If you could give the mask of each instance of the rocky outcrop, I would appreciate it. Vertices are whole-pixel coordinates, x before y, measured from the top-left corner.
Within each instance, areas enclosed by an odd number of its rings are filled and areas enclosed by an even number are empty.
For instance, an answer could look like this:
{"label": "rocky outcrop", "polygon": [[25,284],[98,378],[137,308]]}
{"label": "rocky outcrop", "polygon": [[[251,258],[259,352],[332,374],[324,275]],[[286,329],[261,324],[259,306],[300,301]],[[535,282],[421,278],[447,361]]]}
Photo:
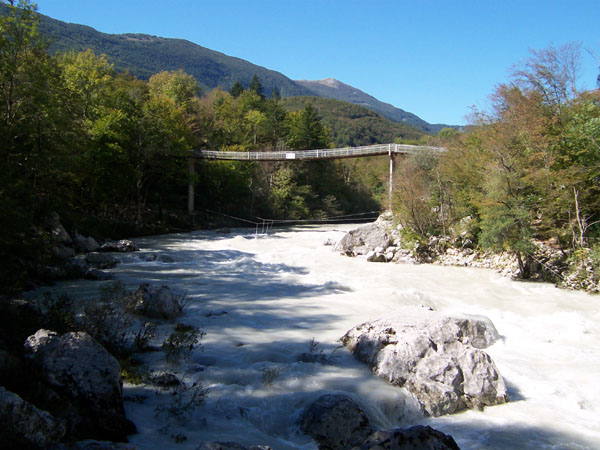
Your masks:
{"label": "rocky outcrop", "polygon": [[370,435],[359,447],[356,447],[352,450],[381,450],[385,449],[402,450],[459,450],[458,446],[452,437],[432,428],[428,426],[415,426],[408,429],[398,429],[387,431],[377,431]]}
{"label": "rocky outcrop", "polygon": [[355,449],[359,450],[392,449],[404,449],[408,450],[417,449],[455,450],[459,449],[453,438],[429,427],[417,426],[405,430],[401,429],[387,431],[375,429],[366,413],[349,396],[338,394],[325,394],[306,408],[301,418],[300,426],[302,431],[311,436],[317,443],[320,450],[340,450]]}
{"label": "rocky outcrop", "polygon": [[172,292],[168,286],[151,286],[146,283],[142,283],[135,292],[125,299],[125,308],[127,312],[153,318],[166,319],[172,319],[178,316],[182,313],[182,307],[179,302],[179,298]]}
{"label": "rocky outcrop", "polygon": [[61,440],[66,432],[66,423],[61,420],[25,401],[18,395],[8,391],[0,386],[0,444],[5,448],[47,448]]}
{"label": "rocky outcrop", "polygon": [[341,340],[358,359],[368,364],[376,374],[393,384],[407,388],[417,399],[426,415],[436,416],[454,413],[467,408],[478,408],[504,403],[509,399],[503,379],[493,361],[482,349],[492,344],[499,336],[490,319],[479,317],[448,317],[425,308],[407,308],[402,316],[364,323],[348,331]]}
{"label": "rocky outcrop", "polygon": [[102,439],[114,441],[126,441],[126,435],[135,431],[135,426],[125,418],[122,395],[122,381],[118,362],[97,342],[85,332],[74,332],[61,335],[51,331],[41,329],[27,339],[25,343],[26,353],[40,372],[43,381],[51,391],[56,393],[57,399],[53,403],[57,411],[49,410],[56,415],[67,420],[69,425],[69,434],[74,437],[83,438]]}
{"label": "rocky outcrop", "polygon": [[73,240],[74,240],[74,245],[75,249],[81,252],[86,253],[95,252],[99,250],[100,246],[96,240],[92,237],[87,237],[83,236],[76,232],[75,232]]}
{"label": "rocky outcrop", "polygon": [[[558,240],[554,238],[547,241],[532,240],[534,251],[522,257],[524,264],[521,268],[514,252],[501,252],[483,251],[476,246],[476,238],[472,232],[473,219],[467,216],[448,229],[448,235],[440,236],[430,236],[427,241],[410,242],[404,241],[402,235],[403,225],[393,225],[393,216],[384,214],[373,223],[349,232],[335,245],[334,250],[348,256],[365,255],[368,262],[389,262],[415,264],[425,263],[493,269],[505,276],[517,279],[552,282],[561,288],[583,290],[592,293],[600,293],[600,277],[597,266],[591,256],[591,248],[580,248],[575,259],[573,249],[560,248]],[[331,240],[327,240],[324,245],[332,245]]]}
{"label": "rocky outcrop", "polygon": [[356,229],[349,232],[334,246],[333,251],[349,256],[365,255],[377,249],[381,252],[385,251],[391,243],[391,239],[385,227],[380,222],[374,222]]}
{"label": "rocky outcrop", "polygon": [[104,243],[100,246],[100,251],[105,252],[131,252],[138,251],[139,249],[136,244],[132,241],[123,239],[118,241],[108,241]]}
{"label": "rocky outcrop", "polygon": [[319,398],[304,411],[300,424],[302,431],[310,435],[318,444],[320,450],[348,449],[361,444],[374,430],[366,414],[350,397],[343,395],[328,394]]}

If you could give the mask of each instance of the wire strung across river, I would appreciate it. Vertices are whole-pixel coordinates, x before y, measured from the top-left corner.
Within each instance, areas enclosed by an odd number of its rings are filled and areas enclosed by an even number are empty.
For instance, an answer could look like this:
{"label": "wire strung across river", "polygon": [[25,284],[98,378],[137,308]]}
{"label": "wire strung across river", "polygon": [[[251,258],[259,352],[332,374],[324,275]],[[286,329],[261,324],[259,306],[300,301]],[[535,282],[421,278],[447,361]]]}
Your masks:
{"label": "wire strung across river", "polygon": [[[379,210],[366,212],[324,217],[326,218],[304,219],[275,219],[256,217],[259,221],[255,221],[234,216],[228,214],[207,209],[203,210],[213,215],[218,215],[249,224],[255,225],[256,229],[256,234],[258,234],[259,226],[261,229],[261,234],[266,234],[275,225],[282,225],[320,223],[327,223],[354,222],[358,220],[363,221],[376,219],[380,212]],[[371,217],[364,217],[366,216],[373,216]]]}

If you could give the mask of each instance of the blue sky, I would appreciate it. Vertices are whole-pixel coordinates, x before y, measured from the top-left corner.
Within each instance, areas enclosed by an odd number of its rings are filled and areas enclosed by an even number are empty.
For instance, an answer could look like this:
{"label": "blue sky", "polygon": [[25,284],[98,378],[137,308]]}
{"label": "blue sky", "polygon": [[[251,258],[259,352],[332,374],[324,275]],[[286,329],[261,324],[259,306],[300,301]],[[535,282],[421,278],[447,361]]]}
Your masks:
{"label": "blue sky", "polygon": [[472,105],[484,110],[495,85],[508,80],[511,66],[528,57],[530,49],[542,49],[552,45],[558,46],[574,41],[582,43],[581,89],[594,88],[600,60],[596,60],[588,51],[600,58],[600,0],[445,0],[398,1],[375,0],[101,0],[37,0],[39,12],[60,20],[87,25],[106,33],[144,33],[165,37],[186,39],[203,46],[280,72],[292,79],[315,79],[334,78],[364,91],[383,101],[416,114],[430,123],[465,124]]}

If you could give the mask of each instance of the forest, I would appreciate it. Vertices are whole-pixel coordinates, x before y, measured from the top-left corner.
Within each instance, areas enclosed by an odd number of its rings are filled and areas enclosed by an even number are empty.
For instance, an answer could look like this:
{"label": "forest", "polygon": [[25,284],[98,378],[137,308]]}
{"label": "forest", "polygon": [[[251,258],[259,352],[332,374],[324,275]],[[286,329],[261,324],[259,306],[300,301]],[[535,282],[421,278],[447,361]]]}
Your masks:
{"label": "forest", "polygon": [[[52,214],[57,212],[66,228],[102,238],[115,238],[190,228],[186,207],[188,181],[187,156],[194,149],[249,151],[280,149],[309,149],[377,142],[381,139],[444,146],[449,150],[441,157],[420,156],[401,158],[396,175],[394,211],[406,234],[416,241],[447,233],[467,216],[475,244],[484,249],[515,252],[524,271],[535,239],[550,242],[574,258],[591,258],[597,266],[600,259],[600,91],[579,91],[576,87],[580,48],[575,43],[532,52],[530,59],[515,67],[511,80],[496,87],[490,111],[474,111],[471,124],[464,132],[448,128],[433,137],[394,123],[395,128],[378,129],[369,113],[358,122],[349,120],[357,113],[353,104],[342,107],[332,101],[304,98],[282,100],[275,89],[268,98],[257,75],[247,87],[238,82],[228,90],[201,91],[194,77],[180,70],[158,72],[145,81],[115,69],[106,56],[89,51],[49,54],[47,41],[37,32],[38,18],[31,2],[24,0],[15,6],[5,1],[7,13],[0,16],[0,166],[0,247],[4,256],[0,262],[0,279],[4,291],[26,287],[40,266],[52,263],[51,238],[45,225]],[[385,160],[256,163],[211,161],[199,163],[195,174],[197,226],[219,225],[213,211],[244,217],[320,219],[381,209],[385,193]]]}
{"label": "forest", "polygon": [[463,134],[451,129],[442,130],[437,136],[449,150],[440,158],[413,158],[402,165],[396,184],[395,213],[417,236],[444,235],[466,217],[470,218],[469,231],[480,249],[513,252],[518,259],[522,278],[528,277],[528,257],[534,253],[534,242],[540,242],[562,251],[571,267],[586,260],[597,284],[600,262],[600,89],[581,91],[577,89],[581,51],[580,44],[571,43],[563,46],[531,51],[530,57],[513,67],[510,81],[497,85],[491,97],[492,108],[488,111],[474,111],[469,129]]}

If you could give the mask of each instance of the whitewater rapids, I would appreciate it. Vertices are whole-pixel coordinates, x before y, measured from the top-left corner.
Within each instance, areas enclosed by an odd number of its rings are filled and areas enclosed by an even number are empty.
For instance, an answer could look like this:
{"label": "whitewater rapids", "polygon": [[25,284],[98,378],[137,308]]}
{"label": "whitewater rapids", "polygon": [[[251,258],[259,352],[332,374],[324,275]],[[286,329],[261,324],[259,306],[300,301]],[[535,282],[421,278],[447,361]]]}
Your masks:
{"label": "whitewater rapids", "polygon": [[[267,445],[275,449],[317,449],[313,441],[299,431],[298,420],[304,407],[326,392],[345,393],[355,399],[380,429],[425,424],[452,435],[462,449],[600,448],[600,297],[557,289],[549,284],[514,282],[490,270],[436,266],[369,263],[363,258],[345,258],[323,244],[327,239],[338,240],[356,224],[277,229],[266,235],[256,235],[254,230],[234,231],[226,235],[207,231],[135,239],[142,252],[120,255],[122,263],[110,270],[115,280],[123,282],[128,289],[135,289],[140,283],[165,284],[187,298],[184,316],[178,321],[197,326],[205,333],[201,349],[194,351],[188,362],[173,371],[208,388],[205,403],[179,422],[156,412],[170,398],[147,386],[124,385],[126,414],[136,425],[139,433],[130,437],[131,443],[143,449],[194,449],[205,440]],[[404,389],[388,385],[341,347],[338,340],[350,328],[366,321],[390,316],[406,305],[426,305],[444,313],[484,315],[491,319],[503,338],[487,349],[507,383],[511,400],[508,404],[436,418],[426,418],[419,414],[415,401]],[[105,282],[80,280],[58,284],[53,289],[91,300]],[[298,355],[308,351],[311,340],[319,344],[315,351],[331,356],[332,364],[302,363]],[[167,369],[159,351],[145,356],[154,370]],[[145,261],[150,252],[165,257],[154,261]]]}

